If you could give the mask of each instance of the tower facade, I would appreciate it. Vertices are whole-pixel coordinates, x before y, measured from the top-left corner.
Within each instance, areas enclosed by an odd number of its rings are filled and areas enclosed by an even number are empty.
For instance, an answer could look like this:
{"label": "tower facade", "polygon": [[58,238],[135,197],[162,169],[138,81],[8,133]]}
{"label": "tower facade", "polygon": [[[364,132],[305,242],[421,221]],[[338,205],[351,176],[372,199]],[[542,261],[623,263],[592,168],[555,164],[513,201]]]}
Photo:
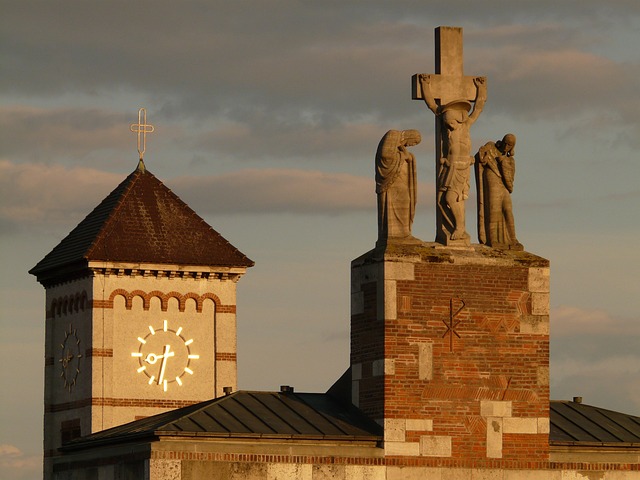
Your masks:
{"label": "tower facade", "polygon": [[236,283],[253,262],[231,245],[141,164],[56,247],[30,271],[46,289],[45,388],[45,477],[51,476],[49,461],[63,441],[221,395],[224,387],[237,388],[236,349]]}
{"label": "tower facade", "polygon": [[443,465],[495,468],[509,464],[513,468],[538,462],[543,466],[549,457],[549,265],[547,260],[525,252],[493,249],[478,245],[458,250],[426,243],[421,246],[389,246],[384,250],[373,250],[352,262],[352,318],[351,351],[352,402],[384,426],[384,456],[416,457],[416,465],[432,466]]}

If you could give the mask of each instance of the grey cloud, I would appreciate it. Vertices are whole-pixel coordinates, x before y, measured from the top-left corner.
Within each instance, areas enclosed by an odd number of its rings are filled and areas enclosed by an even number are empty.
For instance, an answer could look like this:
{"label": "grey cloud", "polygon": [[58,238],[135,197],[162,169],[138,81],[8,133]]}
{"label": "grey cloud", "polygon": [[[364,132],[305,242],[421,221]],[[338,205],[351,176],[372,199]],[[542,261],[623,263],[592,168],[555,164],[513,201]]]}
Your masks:
{"label": "grey cloud", "polygon": [[101,149],[116,149],[131,143],[132,134],[128,132],[128,124],[135,120],[132,115],[128,117],[122,114],[93,108],[73,108],[51,109],[15,106],[0,108],[0,153],[7,157],[20,156],[23,160],[49,162],[60,156],[67,158],[82,158]]}
{"label": "grey cloud", "polygon": [[[542,70],[543,77],[528,92],[507,83],[503,71],[514,66],[520,53],[549,47],[550,40],[579,49],[586,35],[576,27],[554,28],[549,19],[573,9],[548,2],[494,3],[461,2],[455,7],[433,3],[399,2],[393,6],[372,2],[360,6],[334,3],[331,12],[322,5],[281,2],[276,6],[250,2],[248,6],[218,2],[213,5],[193,2],[177,6],[155,1],[151,10],[145,2],[111,2],[94,6],[75,2],[40,3],[36,12],[31,3],[25,4],[8,9],[5,58],[9,59],[3,86],[9,91],[36,94],[70,92],[99,92],[119,87],[145,92],[184,114],[255,116],[265,109],[272,116],[287,116],[293,124],[305,120],[301,112],[311,112],[334,123],[354,111],[397,119],[402,115],[408,94],[408,76],[421,65],[429,72],[432,62],[432,29],[441,17],[464,21],[474,41],[484,39],[486,63],[504,100],[493,98],[501,109],[533,113],[540,107],[529,93],[543,91],[558,80],[556,73]],[[604,10],[596,2],[581,2],[572,17],[593,9]],[[575,89],[575,84],[563,82],[551,92],[569,96]],[[611,16],[624,17],[625,9],[633,11],[633,3],[623,3],[615,14],[604,15],[603,23]],[[494,51],[504,44],[520,46],[511,57]],[[555,94],[548,97],[547,109],[556,103]],[[521,26],[510,33],[502,24]],[[526,26],[541,21],[543,26]]]}
{"label": "grey cloud", "polygon": [[[607,405],[611,408],[628,409],[631,404],[640,411],[636,379],[640,380],[640,355],[638,351],[638,336],[640,336],[640,325],[637,318],[624,318],[616,317],[603,310],[590,310],[578,307],[564,306],[553,310],[551,314],[551,332],[550,341],[552,397],[557,398],[569,399],[575,396],[583,396],[585,403],[596,405]],[[615,399],[610,395],[612,391],[616,392]]]}
{"label": "grey cloud", "polygon": [[[173,190],[195,210],[202,214],[273,213],[340,214],[359,211],[368,211],[376,209],[374,183],[372,179],[344,173],[328,173],[316,171],[273,169],[255,169],[238,171],[217,176],[195,177],[181,177],[164,180],[166,185]],[[80,221],[122,180],[123,176],[86,168],[67,168],[59,165],[51,166],[32,164],[13,164],[7,161],[0,161],[0,220],[5,227],[37,225],[41,229],[59,225],[69,228]],[[430,205],[433,192],[432,185],[421,185],[420,203],[424,205]]]}
{"label": "grey cloud", "polygon": [[313,171],[266,169],[268,170],[245,170],[213,177],[183,177],[174,179],[171,183],[183,198],[198,211],[209,213],[227,214],[232,213],[273,213],[278,212],[301,213],[343,213],[374,208],[375,204],[371,199],[374,186],[372,180],[347,174],[331,174]]}

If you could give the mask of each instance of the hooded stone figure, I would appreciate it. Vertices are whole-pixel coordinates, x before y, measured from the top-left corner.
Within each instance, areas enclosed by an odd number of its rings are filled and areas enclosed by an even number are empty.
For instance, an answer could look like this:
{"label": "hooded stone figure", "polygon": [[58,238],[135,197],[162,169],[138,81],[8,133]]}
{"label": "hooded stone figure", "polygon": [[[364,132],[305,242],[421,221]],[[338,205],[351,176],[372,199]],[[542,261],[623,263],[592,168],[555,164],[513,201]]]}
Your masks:
{"label": "hooded stone figure", "polygon": [[516,237],[511,195],[513,189],[515,174],[515,151],[516,137],[512,134],[506,134],[503,139],[495,142],[489,142],[480,148],[476,156],[476,177],[478,197],[478,230],[479,242],[488,246],[518,250],[524,249]]}
{"label": "hooded stone figure", "polygon": [[416,130],[408,130],[402,131],[390,130],[383,137],[378,146],[375,161],[376,175],[375,173],[378,212],[378,244],[383,245],[390,241],[415,240],[411,233],[411,229],[415,213],[417,185],[415,156],[406,148],[419,144],[421,140],[421,134]]}

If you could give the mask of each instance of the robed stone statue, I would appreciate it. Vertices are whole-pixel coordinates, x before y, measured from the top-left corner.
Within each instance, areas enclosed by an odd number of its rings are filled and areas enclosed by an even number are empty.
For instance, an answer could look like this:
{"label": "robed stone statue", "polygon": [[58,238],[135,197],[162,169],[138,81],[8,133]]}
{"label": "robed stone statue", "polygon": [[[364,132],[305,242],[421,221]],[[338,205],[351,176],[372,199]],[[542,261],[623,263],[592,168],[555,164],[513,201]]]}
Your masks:
{"label": "robed stone statue", "polygon": [[414,155],[406,148],[420,144],[421,136],[417,130],[390,130],[383,137],[379,143],[375,159],[375,174],[378,212],[378,240],[377,245],[385,245],[389,243],[411,243],[420,241],[412,236],[411,229],[415,213],[417,189],[416,161]]}
{"label": "robed stone statue", "polygon": [[515,176],[515,151],[516,137],[512,134],[506,134],[503,139],[495,142],[489,142],[480,148],[476,156],[476,180],[478,196],[478,232],[479,242],[488,246],[518,250],[522,250],[523,246],[518,242],[516,237],[511,195],[513,188]]}

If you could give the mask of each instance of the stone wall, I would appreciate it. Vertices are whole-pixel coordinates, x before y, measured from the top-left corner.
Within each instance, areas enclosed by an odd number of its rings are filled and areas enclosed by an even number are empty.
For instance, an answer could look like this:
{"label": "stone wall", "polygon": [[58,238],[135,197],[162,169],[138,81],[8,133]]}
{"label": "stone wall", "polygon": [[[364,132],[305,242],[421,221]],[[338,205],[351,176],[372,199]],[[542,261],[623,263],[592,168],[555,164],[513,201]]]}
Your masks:
{"label": "stone wall", "polygon": [[458,459],[465,465],[495,459],[525,462],[548,461],[549,405],[549,316],[549,272],[547,260],[522,252],[496,252],[485,247],[456,250],[424,246],[406,248],[401,252],[371,253],[354,261],[352,267],[352,374],[354,403],[383,425],[385,430],[385,455]]}

